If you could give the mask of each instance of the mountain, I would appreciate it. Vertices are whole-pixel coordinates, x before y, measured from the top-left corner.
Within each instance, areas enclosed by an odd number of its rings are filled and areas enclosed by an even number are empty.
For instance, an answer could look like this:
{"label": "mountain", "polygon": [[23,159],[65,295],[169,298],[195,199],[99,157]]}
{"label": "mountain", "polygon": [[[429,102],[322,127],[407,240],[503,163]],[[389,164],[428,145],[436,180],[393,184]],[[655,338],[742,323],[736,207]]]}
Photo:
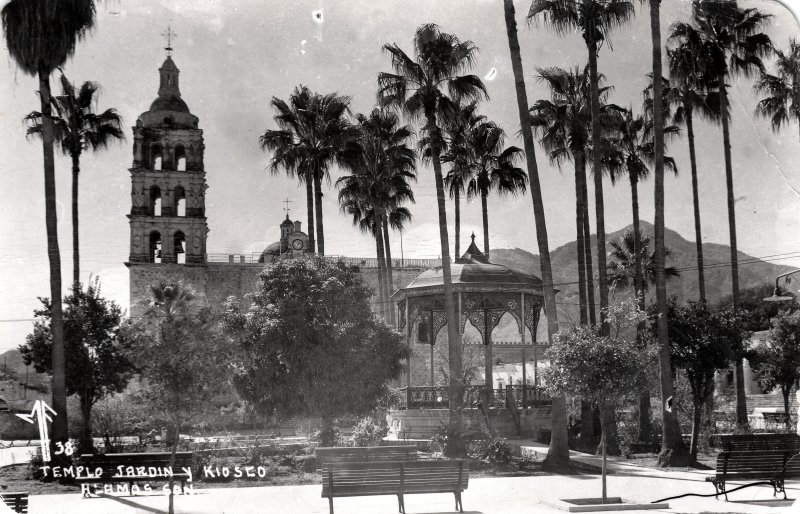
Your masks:
{"label": "mountain", "polygon": [[[16,385],[24,385],[26,380],[26,367],[18,350],[13,349],[0,354],[0,381],[12,382]],[[50,377],[46,374],[37,373],[32,365],[28,369],[27,378],[28,388],[43,391],[49,391]]]}
{"label": "mountain", "polygon": [[[667,280],[668,296],[675,296],[682,301],[698,298],[698,280],[695,242],[686,240],[675,231],[665,229],[665,245],[668,250],[667,265],[682,269],[680,277]],[[573,241],[550,252],[555,286],[561,291],[557,296],[560,320],[578,320],[577,242]],[[706,295],[710,304],[715,304],[731,295],[730,246],[712,243],[703,243],[706,290]],[[772,283],[777,275],[790,271],[795,268],[768,263],[739,251],[739,278],[740,290]],[[540,261],[539,256],[518,248],[510,249],[491,249],[490,261],[540,276]],[[653,225],[642,220],[641,225],[642,235],[651,237],[650,252],[653,248]],[[618,241],[626,231],[632,231],[632,225],[607,235],[607,241]],[[594,276],[597,278],[596,237],[592,235],[591,242]],[[647,293],[648,303],[655,293],[652,285]],[[617,290],[616,297],[623,295],[629,291]]]}

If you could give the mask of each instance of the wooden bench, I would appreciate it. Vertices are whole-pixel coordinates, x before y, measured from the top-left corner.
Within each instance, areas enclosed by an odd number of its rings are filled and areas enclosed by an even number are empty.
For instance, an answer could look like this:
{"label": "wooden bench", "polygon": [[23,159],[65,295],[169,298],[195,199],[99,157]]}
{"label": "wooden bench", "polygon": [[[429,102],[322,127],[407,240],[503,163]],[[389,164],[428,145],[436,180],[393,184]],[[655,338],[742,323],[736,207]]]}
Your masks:
{"label": "wooden bench", "polygon": [[791,427],[795,424],[795,420],[793,416],[789,415],[789,425],[786,424],[786,414],[783,412],[761,412],[767,430],[792,430]]}
{"label": "wooden bench", "polygon": [[[100,467],[101,473],[97,476],[80,477],[76,478],[78,483],[99,483],[103,484],[118,483],[128,484],[130,492],[133,487],[134,482],[146,482],[169,481],[170,472],[176,481],[180,481],[182,493],[184,491],[185,483],[192,476],[182,468],[191,468],[193,460],[193,452],[176,452],[174,467],[170,470],[169,466],[171,457],[170,451],[156,453],[128,453],[106,454],[81,454],[81,465],[86,467],[92,474],[96,475],[95,470]],[[83,496],[88,497],[88,491],[82,486]]]}
{"label": "wooden bench", "polygon": [[323,473],[322,498],[328,498],[330,514],[333,514],[333,498],[338,497],[370,496],[375,495],[397,495],[400,514],[405,513],[404,494],[454,493],[456,510],[463,512],[461,493],[467,489],[469,477],[468,462],[460,460],[427,460],[429,461],[370,462],[330,463]]}
{"label": "wooden bench", "polygon": [[28,513],[28,492],[0,492],[0,498],[2,498],[3,503],[17,513]]}
{"label": "wooden bench", "polygon": [[796,434],[778,433],[780,434],[755,434],[733,435],[720,435],[719,439],[722,451],[752,451],[775,450],[796,450],[800,451],[800,436]]}
{"label": "wooden bench", "polygon": [[370,462],[389,461],[401,461],[418,460],[418,454],[415,446],[404,445],[396,446],[356,447],[318,447],[315,451],[317,466],[318,471],[324,468],[329,464],[334,463]]}

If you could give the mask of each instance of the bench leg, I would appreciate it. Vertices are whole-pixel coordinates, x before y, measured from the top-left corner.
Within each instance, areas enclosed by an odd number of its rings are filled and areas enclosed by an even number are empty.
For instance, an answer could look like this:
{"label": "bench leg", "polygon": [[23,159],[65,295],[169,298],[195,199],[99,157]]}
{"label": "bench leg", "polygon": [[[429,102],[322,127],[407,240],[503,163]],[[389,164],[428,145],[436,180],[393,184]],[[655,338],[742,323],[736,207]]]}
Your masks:
{"label": "bench leg", "polygon": [[777,495],[778,492],[782,492],[785,500],[788,499],[785,491],[785,487],[783,479],[779,479],[773,482],[774,492],[774,496],[778,496]]}
{"label": "bench leg", "polygon": [[405,514],[404,500],[404,496],[402,494],[398,494],[397,496],[398,500],[398,505],[399,511],[401,514]]}
{"label": "bench leg", "polygon": [[460,492],[454,492],[455,498],[455,509],[459,512],[463,512],[463,506]]}
{"label": "bench leg", "polygon": [[329,512],[330,514],[334,514],[333,501],[332,496],[329,496]]}

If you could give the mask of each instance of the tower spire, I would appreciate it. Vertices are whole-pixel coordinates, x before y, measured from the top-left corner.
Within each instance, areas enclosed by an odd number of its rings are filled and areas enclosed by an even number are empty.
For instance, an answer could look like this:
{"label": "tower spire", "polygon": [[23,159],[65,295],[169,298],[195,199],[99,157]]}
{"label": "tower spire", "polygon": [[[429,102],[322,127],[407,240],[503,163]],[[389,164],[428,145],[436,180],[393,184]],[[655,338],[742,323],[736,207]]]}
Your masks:
{"label": "tower spire", "polygon": [[171,57],[173,49],[172,46],[172,39],[177,38],[177,34],[171,30],[171,26],[168,25],[168,27],[166,31],[162,33],[162,36],[166,38],[167,44],[165,48],[168,57]]}

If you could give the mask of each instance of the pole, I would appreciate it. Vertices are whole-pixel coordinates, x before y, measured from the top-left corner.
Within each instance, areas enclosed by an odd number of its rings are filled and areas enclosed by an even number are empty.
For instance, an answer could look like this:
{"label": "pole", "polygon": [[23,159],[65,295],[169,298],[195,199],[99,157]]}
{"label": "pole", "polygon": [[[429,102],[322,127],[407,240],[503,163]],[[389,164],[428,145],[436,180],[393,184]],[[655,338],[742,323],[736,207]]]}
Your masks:
{"label": "pole", "polygon": [[433,323],[434,319],[432,306],[429,311],[430,315],[429,328],[430,356],[430,381],[431,387],[435,387],[434,364],[434,347],[435,343],[434,336]]}
{"label": "pole", "polygon": [[404,258],[403,243],[402,230],[400,230],[400,235],[401,255],[401,268],[404,268]]}
{"label": "pole", "polygon": [[522,408],[525,409],[527,405],[526,390],[526,359],[525,336],[525,298],[524,291],[521,295],[521,310],[520,323],[521,327],[520,331],[521,345],[522,371]]}
{"label": "pole", "polygon": [[409,299],[406,297],[404,309],[405,307],[406,333],[406,342],[408,350],[406,377],[406,402],[407,400],[406,408],[407,410],[411,408],[411,343],[411,336],[412,326],[411,321],[409,318]]}

